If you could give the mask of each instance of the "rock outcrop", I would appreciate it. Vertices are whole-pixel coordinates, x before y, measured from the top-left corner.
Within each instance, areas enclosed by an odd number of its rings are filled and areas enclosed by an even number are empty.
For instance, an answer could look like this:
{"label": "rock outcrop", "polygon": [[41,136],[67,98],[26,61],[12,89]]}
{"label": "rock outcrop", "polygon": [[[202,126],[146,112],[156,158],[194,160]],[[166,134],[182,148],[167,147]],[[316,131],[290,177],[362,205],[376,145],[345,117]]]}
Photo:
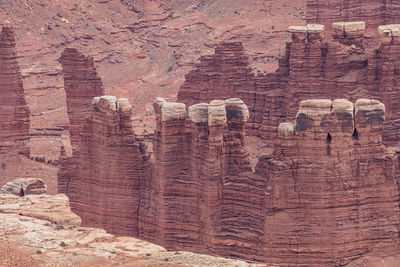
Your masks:
{"label": "rock outcrop", "polygon": [[398,23],[398,17],[400,14],[400,3],[393,1],[362,0],[357,2],[349,0],[337,0],[331,1],[311,0],[307,0],[307,10],[306,14],[308,23],[317,23],[329,26],[334,22],[341,21],[350,21],[361,20],[366,22],[368,26],[373,29],[381,25],[385,24]]}
{"label": "rock outcrop", "polygon": [[397,85],[398,73],[398,28],[395,24],[379,28],[382,33],[379,46],[374,49],[369,47],[370,38],[365,36],[365,22],[335,22],[333,26],[332,39],[324,35],[325,27],[321,25],[310,24],[306,26],[293,26],[288,29],[292,36],[292,41],[287,44],[285,54],[280,60],[278,69],[275,73],[253,75],[250,71],[243,47],[240,43],[221,43],[213,56],[202,57],[194,70],[186,75],[186,80],[178,94],[178,101],[190,105],[197,102],[208,102],[215,98],[232,97],[240,97],[249,108],[250,116],[247,126],[247,132],[252,135],[258,135],[267,140],[274,140],[277,134],[275,130],[281,121],[294,119],[296,114],[299,101],[314,98],[346,98],[353,102],[359,98],[374,97],[387,105],[387,118],[384,129],[383,136],[385,144],[394,144],[400,142],[397,129],[399,125],[400,110],[398,106],[400,102]]}
{"label": "rock outcrop", "polygon": [[5,184],[4,186],[0,188],[0,193],[8,193],[20,196],[22,196],[34,194],[43,194],[47,193],[47,187],[45,183],[41,179],[37,178],[19,178]]}
{"label": "rock outcrop", "polygon": [[213,100],[209,103],[199,103],[186,108],[185,104],[168,102],[158,97],[153,104],[157,123],[153,144],[154,152],[153,173],[145,172],[151,167],[147,155],[133,136],[129,120],[122,120],[131,110],[126,101],[109,96],[94,97],[92,111],[81,137],[81,149],[73,165],[76,170],[67,188],[72,207],[82,218],[84,225],[97,225],[113,233],[131,235],[160,244],[168,249],[193,251],[284,265],[343,265],[367,253],[383,257],[395,254],[398,249],[400,216],[397,177],[399,171],[396,150],[385,148],[382,135],[386,113],[385,106],[377,100],[359,99],[354,103],[344,99],[331,100],[327,99],[301,101],[295,123],[281,123],[278,128],[278,137],[273,155],[261,158],[254,173],[250,165],[249,155],[244,144],[246,123],[251,116],[247,107],[241,99]]}
{"label": "rock outcrop", "polygon": [[0,102],[0,155],[12,152],[17,152],[28,157],[30,156],[30,149],[29,145],[30,135],[29,131],[30,123],[30,113],[25,100],[24,91],[21,73],[19,65],[17,61],[17,56],[15,50],[15,42],[13,29],[9,23],[5,21],[0,34],[0,89],[1,93]]}
{"label": "rock outcrop", "polygon": [[337,266],[346,264],[368,252],[382,257],[395,254],[399,248],[399,219],[398,194],[396,170],[398,164],[396,155],[383,145],[381,136],[385,118],[385,106],[377,100],[359,99],[354,104],[345,99],[328,100],[328,99],[302,101],[294,124],[287,123],[279,125],[279,136],[275,144],[275,150],[272,156],[263,158],[258,165],[257,173],[265,177],[268,181],[265,193],[265,213],[263,249],[267,261],[274,264],[293,265]]}
{"label": "rock outcrop", "polygon": [[60,168],[58,180],[59,186],[70,198],[72,208],[82,219],[84,225],[104,228],[112,233],[121,235],[138,236],[138,220],[142,194],[146,180],[151,174],[149,157],[144,144],[136,139],[131,123],[132,107],[126,98],[117,99],[113,96],[94,97],[88,109],[90,112],[84,123],[79,142],[80,148],[74,150],[73,158],[61,158],[60,163]]}
{"label": "rock outcrop", "polygon": [[79,147],[79,135],[82,131],[86,122],[85,118],[90,113],[90,104],[94,97],[104,95],[104,90],[102,82],[98,75],[93,62],[93,58],[84,55],[74,48],[66,48],[63,52],[59,60],[62,65],[63,70],[64,84],[66,95],[67,111],[69,119],[69,128],[71,144],[73,149]]}

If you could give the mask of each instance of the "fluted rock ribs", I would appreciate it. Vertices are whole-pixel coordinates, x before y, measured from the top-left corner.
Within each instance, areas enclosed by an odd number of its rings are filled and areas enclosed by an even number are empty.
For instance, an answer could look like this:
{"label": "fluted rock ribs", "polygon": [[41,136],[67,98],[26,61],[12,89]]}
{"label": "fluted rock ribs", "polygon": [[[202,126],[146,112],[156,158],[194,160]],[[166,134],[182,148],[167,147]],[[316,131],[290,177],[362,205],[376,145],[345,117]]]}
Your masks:
{"label": "fluted rock ribs", "polygon": [[132,108],[128,100],[123,98],[117,99],[112,96],[103,96],[94,98],[82,132],[80,136],[80,149],[74,151],[72,158],[63,158],[60,163],[59,181],[69,181],[63,185],[70,199],[72,209],[82,218],[84,224],[95,227],[100,227],[118,235],[138,236],[139,210],[146,180],[151,175],[149,156],[143,143],[137,140],[133,131],[131,123]]}
{"label": "fluted rock ribs", "polygon": [[30,128],[30,113],[25,101],[23,84],[19,65],[17,61],[17,56],[15,52],[15,42],[13,29],[7,21],[2,28],[0,35],[0,90],[1,94],[0,101],[0,120],[1,124],[0,129],[0,154],[3,154],[14,151],[29,157],[30,153],[29,143],[30,137],[29,126]]}
{"label": "fluted rock ribs", "polygon": [[265,208],[264,249],[270,263],[289,265],[341,266],[367,252],[372,252],[380,256],[394,254],[399,250],[399,216],[397,180],[396,174],[397,164],[396,155],[382,145],[382,129],[385,116],[385,106],[377,100],[360,99],[354,104],[347,100],[341,99],[333,100],[322,99],[301,101],[295,124],[284,123],[279,126],[279,136],[275,144],[275,150],[272,156],[261,159],[256,172],[268,178],[268,185],[266,189]]}
{"label": "fluted rock ribs", "polygon": [[69,120],[69,129],[72,148],[76,148],[79,144],[79,135],[82,131],[85,124],[85,119],[90,110],[90,105],[94,97],[104,95],[104,90],[102,82],[98,75],[93,63],[93,58],[84,55],[74,48],[66,48],[63,52],[59,60],[63,68],[64,86],[66,94],[67,105],[67,109]]}

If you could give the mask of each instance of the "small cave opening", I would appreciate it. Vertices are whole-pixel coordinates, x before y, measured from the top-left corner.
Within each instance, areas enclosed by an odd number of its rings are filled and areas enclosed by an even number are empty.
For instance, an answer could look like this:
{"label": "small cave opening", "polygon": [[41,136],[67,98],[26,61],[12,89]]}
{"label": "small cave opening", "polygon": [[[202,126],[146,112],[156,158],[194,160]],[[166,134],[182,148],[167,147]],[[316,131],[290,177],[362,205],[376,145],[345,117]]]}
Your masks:
{"label": "small cave opening", "polygon": [[327,135],[326,142],[327,144],[331,144],[332,138],[329,132]]}
{"label": "small cave opening", "polygon": [[20,198],[21,197],[25,196],[25,193],[23,189],[21,188],[20,192],[19,193]]}
{"label": "small cave opening", "polygon": [[330,134],[328,132],[326,140],[327,147],[327,151],[326,153],[329,157],[331,154],[331,145],[330,147],[332,139],[332,138]]}
{"label": "small cave opening", "polygon": [[357,129],[355,128],[352,135],[353,140],[359,140],[359,137]]}

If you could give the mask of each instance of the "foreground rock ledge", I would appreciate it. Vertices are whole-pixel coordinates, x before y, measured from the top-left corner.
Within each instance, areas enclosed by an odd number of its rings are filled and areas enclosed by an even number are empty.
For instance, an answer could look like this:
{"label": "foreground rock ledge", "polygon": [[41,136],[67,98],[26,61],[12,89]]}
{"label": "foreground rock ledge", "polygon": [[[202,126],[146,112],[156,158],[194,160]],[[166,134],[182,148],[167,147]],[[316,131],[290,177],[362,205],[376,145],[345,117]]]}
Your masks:
{"label": "foreground rock ledge", "polygon": [[131,237],[117,237],[107,233],[102,229],[79,227],[80,218],[70,211],[68,198],[64,194],[52,195],[30,195],[22,197],[10,194],[0,194],[0,266],[28,266],[32,267],[41,266],[152,266],[161,264],[172,265],[181,264],[185,266],[238,266],[242,267],[262,265],[254,265],[239,261],[185,252],[168,252],[163,247]]}

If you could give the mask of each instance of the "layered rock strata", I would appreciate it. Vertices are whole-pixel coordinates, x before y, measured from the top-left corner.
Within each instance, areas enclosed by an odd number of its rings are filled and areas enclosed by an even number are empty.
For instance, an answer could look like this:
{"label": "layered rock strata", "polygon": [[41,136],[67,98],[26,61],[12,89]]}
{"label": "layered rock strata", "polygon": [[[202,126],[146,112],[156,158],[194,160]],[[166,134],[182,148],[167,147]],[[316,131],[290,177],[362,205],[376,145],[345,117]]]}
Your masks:
{"label": "layered rock strata", "polygon": [[307,23],[319,23],[327,26],[336,21],[346,21],[361,20],[366,22],[370,28],[375,28],[383,24],[397,23],[400,12],[400,3],[393,1],[363,0],[359,1],[343,0],[326,1],[316,0],[307,0]]}
{"label": "layered rock strata", "polygon": [[138,226],[140,202],[142,197],[141,193],[146,190],[144,186],[147,178],[150,174],[150,167],[149,156],[143,143],[137,140],[133,131],[131,121],[132,107],[126,98],[117,99],[113,96],[94,97],[90,106],[90,112],[86,120],[79,140],[80,148],[75,150],[72,158],[64,158],[60,160],[60,169],[58,179],[59,185],[67,194],[70,198],[72,209],[82,218],[84,225],[100,227],[115,234],[134,236],[138,236]]}
{"label": "layered rock strata", "polygon": [[269,181],[265,192],[265,212],[263,249],[268,263],[288,265],[327,266],[341,266],[369,252],[374,255],[385,256],[395,254],[399,247],[399,214],[396,170],[398,166],[396,155],[382,144],[382,130],[385,118],[385,106],[377,100],[359,99],[354,104],[344,99],[337,99],[333,101],[326,99],[301,101],[295,124],[288,123],[280,124],[278,137],[273,155],[261,159],[256,172]]}
{"label": "layered rock strata", "polygon": [[199,102],[208,102],[215,98],[234,97],[240,97],[249,108],[250,116],[247,126],[248,134],[261,136],[267,140],[274,140],[279,123],[287,119],[294,119],[296,114],[299,101],[312,98],[346,98],[354,102],[357,98],[373,97],[378,99],[387,105],[387,117],[383,134],[384,142],[388,144],[394,144],[400,141],[396,128],[400,115],[400,110],[396,103],[400,103],[396,79],[399,77],[397,69],[398,56],[397,25],[388,25],[380,28],[382,35],[379,46],[374,49],[369,48],[367,44],[371,39],[365,36],[365,22],[337,22],[332,25],[333,31],[332,38],[328,38],[324,32],[326,27],[322,25],[293,26],[288,28],[293,40],[287,44],[285,55],[280,59],[277,71],[273,73],[256,75],[251,72],[243,47],[240,43],[221,43],[214,55],[202,57],[194,70],[186,75],[186,79],[178,94],[178,101],[190,105]]}
{"label": "layered rock strata", "polygon": [[79,146],[79,135],[82,131],[86,122],[85,119],[90,111],[90,105],[94,97],[104,95],[104,90],[102,82],[98,75],[93,62],[93,58],[84,55],[74,48],[66,48],[61,55],[59,60],[62,65],[63,70],[64,84],[66,95],[67,109],[69,121],[69,125],[70,139],[72,147],[75,148]]}
{"label": "layered rock strata", "polygon": [[30,156],[30,149],[29,145],[30,135],[29,131],[30,123],[30,113],[25,100],[21,73],[19,65],[17,61],[17,56],[15,50],[15,42],[13,29],[9,23],[5,21],[0,34],[0,89],[1,93],[0,102],[0,154],[4,154],[12,152],[17,152],[28,157]]}
{"label": "layered rock strata", "polygon": [[213,100],[209,104],[205,103],[196,104],[189,107],[187,112],[184,104],[178,103],[169,103],[162,99],[157,99],[154,104],[157,121],[157,125],[154,141],[155,171],[153,176],[156,194],[153,198],[155,202],[157,220],[156,223],[158,236],[155,240],[168,248],[179,248],[210,253],[255,259],[255,252],[263,226],[261,212],[263,203],[262,178],[252,175],[248,152],[244,148],[245,124],[249,117],[249,112],[242,100],[234,98],[225,100]]}

